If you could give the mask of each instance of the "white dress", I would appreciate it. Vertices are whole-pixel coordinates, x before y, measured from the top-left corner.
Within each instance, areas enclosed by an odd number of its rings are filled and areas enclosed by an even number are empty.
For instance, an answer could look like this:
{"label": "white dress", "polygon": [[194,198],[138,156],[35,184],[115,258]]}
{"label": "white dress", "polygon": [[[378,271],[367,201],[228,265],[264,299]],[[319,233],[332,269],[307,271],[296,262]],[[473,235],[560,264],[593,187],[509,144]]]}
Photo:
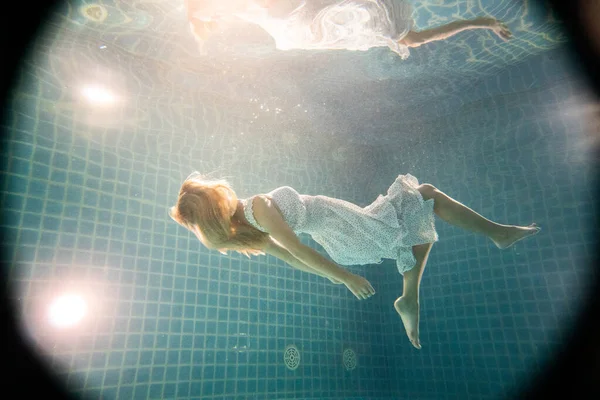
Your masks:
{"label": "white dress", "polygon": [[314,50],[344,49],[364,51],[374,47],[388,47],[404,59],[409,56],[408,47],[398,43],[413,27],[412,7],[408,0],[275,0],[266,9],[255,5],[245,11],[236,13],[237,17],[260,26],[274,38],[277,48],[281,50],[299,49]]}
{"label": "white dress", "polygon": [[[433,199],[425,201],[416,188],[420,185],[413,175],[399,175],[385,196],[380,195],[373,203],[363,208],[343,200],[322,196],[301,195],[291,187],[280,187],[268,193],[280,210],[284,219],[294,232],[308,234],[327,251],[328,255],[337,263],[343,265],[361,265],[378,263],[385,259],[395,259],[401,275],[415,266],[416,261],[412,252],[412,246],[438,241],[434,222]],[[263,230],[254,218],[252,208],[252,198],[243,200],[245,217],[256,229]]]}

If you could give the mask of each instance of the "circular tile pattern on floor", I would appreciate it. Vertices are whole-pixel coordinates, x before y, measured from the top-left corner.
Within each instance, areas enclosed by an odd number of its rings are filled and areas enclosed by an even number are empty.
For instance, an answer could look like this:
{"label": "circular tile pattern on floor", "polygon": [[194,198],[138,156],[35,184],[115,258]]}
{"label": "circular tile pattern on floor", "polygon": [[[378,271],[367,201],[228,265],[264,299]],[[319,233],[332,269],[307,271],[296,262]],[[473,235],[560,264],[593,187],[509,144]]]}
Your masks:
{"label": "circular tile pattern on floor", "polygon": [[300,362],[300,354],[296,346],[292,345],[290,345],[286,347],[284,354],[284,364],[285,362],[287,368],[291,370],[294,370],[299,366]]}
{"label": "circular tile pattern on floor", "polygon": [[351,349],[345,349],[343,353],[343,362],[345,369],[349,371],[355,369],[357,365],[357,357],[355,352]]}

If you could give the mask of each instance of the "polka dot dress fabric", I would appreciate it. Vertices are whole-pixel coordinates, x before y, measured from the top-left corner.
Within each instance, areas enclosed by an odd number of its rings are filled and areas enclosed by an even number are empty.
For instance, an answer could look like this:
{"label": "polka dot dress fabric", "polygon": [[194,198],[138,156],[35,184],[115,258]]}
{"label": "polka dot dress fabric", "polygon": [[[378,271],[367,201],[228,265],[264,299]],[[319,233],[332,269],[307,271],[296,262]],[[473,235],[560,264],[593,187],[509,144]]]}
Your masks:
{"label": "polka dot dress fabric", "polygon": [[[419,182],[413,175],[398,175],[385,196],[381,195],[371,204],[363,208],[346,201],[325,196],[302,195],[292,188],[287,186],[278,188],[268,193],[280,210],[284,219],[295,232],[308,234],[327,251],[332,260],[341,265],[361,265],[379,263],[386,259],[395,259],[398,269],[401,274],[413,268],[416,262],[412,252],[412,246],[435,242],[439,239],[434,224],[433,200],[424,201],[417,189]],[[248,221],[258,229],[263,230],[254,218],[252,208],[252,198],[243,201],[245,215]]]}

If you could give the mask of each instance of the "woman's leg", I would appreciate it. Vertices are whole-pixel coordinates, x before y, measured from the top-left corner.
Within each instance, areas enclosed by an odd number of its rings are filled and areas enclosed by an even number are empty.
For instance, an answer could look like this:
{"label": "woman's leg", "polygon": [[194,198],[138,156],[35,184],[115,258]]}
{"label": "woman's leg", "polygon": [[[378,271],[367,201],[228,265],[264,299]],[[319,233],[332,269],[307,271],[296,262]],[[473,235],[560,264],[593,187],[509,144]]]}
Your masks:
{"label": "woman's leg", "polygon": [[[487,236],[500,248],[506,248],[518,241],[541,231],[535,224],[525,227],[499,224],[489,220],[462,204],[451,198],[430,184],[422,184],[417,188],[425,200],[434,199],[434,212],[445,221],[459,227]],[[403,288],[403,294],[395,301],[394,306],[401,318],[410,341],[415,348],[421,349],[419,337],[419,292],[421,280],[432,245],[432,243],[413,246],[412,250],[416,260],[415,267],[404,273]]]}
{"label": "woman's leg", "polygon": [[499,224],[489,220],[472,210],[466,206],[451,198],[430,184],[422,184],[418,189],[425,200],[434,199],[434,212],[443,220],[455,226],[477,233],[487,236],[495,243],[498,248],[504,249],[525,238],[539,232],[540,228],[533,224],[529,226],[519,226]]}
{"label": "woman's leg", "polygon": [[432,247],[432,243],[413,246],[412,250],[416,260],[415,267],[404,273],[403,290],[403,294],[395,301],[394,306],[401,318],[410,341],[417,350],[421,348],[419,337],[419,291],[421,279],[427,262],[428,256]]}
{"label": "woman's leg", "polygon": [[429,42],[444,40],[461,32],[466,30],[481,29],[486,29],[494,31],[494,33],[504,40],[510,39],[512,34],[507,26],[503,23],[493,18],[482,17],[471,20],[463,20],[455,21],[445,25],[438,27],[421,31],[410,31],[404,38],[400,40],[400,44],[403,44],[409,47],[418,47]]}

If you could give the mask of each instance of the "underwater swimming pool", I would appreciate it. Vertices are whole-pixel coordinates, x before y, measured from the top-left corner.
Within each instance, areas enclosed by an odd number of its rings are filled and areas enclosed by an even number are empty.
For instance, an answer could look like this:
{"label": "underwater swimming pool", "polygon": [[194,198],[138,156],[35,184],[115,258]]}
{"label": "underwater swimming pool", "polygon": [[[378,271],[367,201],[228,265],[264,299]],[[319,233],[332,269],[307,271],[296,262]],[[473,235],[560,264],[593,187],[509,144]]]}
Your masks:
{"label": "underwater swimming pool", "polygon": [[[259,29],[239,22],[207,41],[204,56],[198,51],[187,22],[182,1],[136,1],[69,2],[52,16],[23,65],[4,125],[9,135],[3,146],[2,221],[15,251],[6,255],[28,333],[41,347],[57,373],[78,395],[107,399],[286,399],[493,399],[511,393],[544,363],[563,336],[585,294],[593,238],[599,230],[589,222],[597,209],[592,197],[591,163],[587,135],[590,100],[581,77],[565,55],[565,39],[553,14],[524,1],[413,1],[416,25],[419,29],[488,14],[506,22],[515,36],[506,44],[489,32],[464,32],[446,41],[413,48],[405,61],[385,47],[367,51],[277,50],[271,38]],[[421,350],[412,349],[392,304],[402,291],[402,279],[392,261],[349,269],[370,279],[378,294],[367,302],[359,302],[343,287],[293,269],[272,257],[226,256],[204,248],[195,237],[171,221],[167,214],[183,178],[195,169],[229,178],[242,198],[288,184],[306,193],[333,196],[366,205],[383,193],[398,174],[411,173],[492,219],[509,224],[539,223],[542,233],[503,252],[493,247],[486,240],[441,223],[423,280],[421,307]],[[322,251],[311,239],[302,241]]]}

